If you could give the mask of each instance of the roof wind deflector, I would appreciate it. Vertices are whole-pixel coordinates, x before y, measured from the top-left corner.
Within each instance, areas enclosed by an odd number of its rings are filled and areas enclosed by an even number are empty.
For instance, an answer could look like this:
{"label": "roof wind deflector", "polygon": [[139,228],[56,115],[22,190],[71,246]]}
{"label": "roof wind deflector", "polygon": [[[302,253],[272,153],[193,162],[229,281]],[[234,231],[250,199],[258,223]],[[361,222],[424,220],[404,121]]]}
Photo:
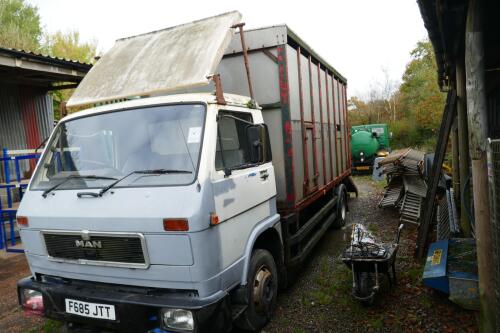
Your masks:
{"label": "roof wind deflector", "polygon": [[92,68],[82,81],[66,105],[71,107],[139,96],[144,96],[169,92],[177,90],[206,85],[210,82],[209,77],[215,73],[224,53],[232,38],[234,31],[231,27],[241,21],[241,13],[234,11],[205,19],[153,32],[117,40],[115,44]]}

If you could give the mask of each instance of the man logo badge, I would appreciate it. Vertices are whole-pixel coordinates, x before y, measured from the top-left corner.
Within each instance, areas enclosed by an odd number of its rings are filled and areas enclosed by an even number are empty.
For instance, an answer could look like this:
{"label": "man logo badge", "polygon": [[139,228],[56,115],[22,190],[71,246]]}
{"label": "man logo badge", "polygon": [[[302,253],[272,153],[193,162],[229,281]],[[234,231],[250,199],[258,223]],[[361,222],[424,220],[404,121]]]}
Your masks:
{"label": "man logo badge", "polygon": [[102,246],[101,241],[80,240],[79,240],[75,240],[75,246],[79,248],[102,248]]}

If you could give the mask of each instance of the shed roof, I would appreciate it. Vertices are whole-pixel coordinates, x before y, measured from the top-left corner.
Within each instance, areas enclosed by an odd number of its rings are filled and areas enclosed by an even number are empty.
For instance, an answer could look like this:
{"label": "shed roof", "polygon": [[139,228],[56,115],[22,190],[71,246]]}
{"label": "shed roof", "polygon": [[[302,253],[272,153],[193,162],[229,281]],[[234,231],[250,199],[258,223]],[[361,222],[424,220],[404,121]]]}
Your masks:
{"label": "shed roof", "polygon": [[53,87],[55,83],[67,82],[76,83],[80,82],[93,65],[79,61],[64,59],[27,51],[8,48],[0,47],[0,81],[4,83],[12,83],[36,86],[49,89]]}
{"label": "shed roof", "polygon": [[[440,1],[430,0],[417,0],[423,20],[433,46],[438,67],[438,82],[441,88],[444,88],[455,80],[455,70],[457,62],[463,61],[465,50],[464,46],[467,15],[468,0],[444,0]],[[483,0],[484,22],[484,30],[485,66],[487,72],[497,71],[500,66],[500,34],[496,33],[500,30],[500,22],[497,18],[500,7],[500,2],[497,0]]]}

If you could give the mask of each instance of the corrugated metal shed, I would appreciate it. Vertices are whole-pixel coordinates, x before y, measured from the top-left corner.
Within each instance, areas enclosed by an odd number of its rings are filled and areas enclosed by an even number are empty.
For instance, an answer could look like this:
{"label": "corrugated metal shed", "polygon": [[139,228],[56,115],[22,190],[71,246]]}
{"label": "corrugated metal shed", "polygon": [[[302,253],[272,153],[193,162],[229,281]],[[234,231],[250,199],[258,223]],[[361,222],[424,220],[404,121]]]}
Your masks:
{"label": "corrugated metal shed", "polygon": [[[11,150],[32,149],[36,148],[52,131],[54,120],[53,101],[48,91],[54,89],[54,84],[69,83],[74,84],[80,82],[91,67],[91,65],[75,61],[47,56],[30,52],[5,48],[0,48],[0,150],[4,148]],[[23,172],[28,171],[33,165],[23,160],[22,165]],[[0,182],[4,181],[3,163],[0,163]],[[11,176],[14,171],[12,167]]]}

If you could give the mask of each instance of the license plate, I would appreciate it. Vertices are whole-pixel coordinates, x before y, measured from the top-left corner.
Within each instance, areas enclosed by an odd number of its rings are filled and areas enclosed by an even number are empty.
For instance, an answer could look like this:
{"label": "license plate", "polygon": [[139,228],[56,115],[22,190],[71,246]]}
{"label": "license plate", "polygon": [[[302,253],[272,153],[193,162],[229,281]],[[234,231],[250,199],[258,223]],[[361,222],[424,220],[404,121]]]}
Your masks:
{"label": "license plate", "polygon": [[358,170],[368,170],[371,168],[368,166],[359,166],[355,168]]}
{"label": "license plate", "polygon": [[92,303],[69,299],[65,299],[66,308],[66,312],[72,314],[81,316],[86,317],[102,319],[111,320],[116,320],[115,311],[115,306],[107,304]]}

